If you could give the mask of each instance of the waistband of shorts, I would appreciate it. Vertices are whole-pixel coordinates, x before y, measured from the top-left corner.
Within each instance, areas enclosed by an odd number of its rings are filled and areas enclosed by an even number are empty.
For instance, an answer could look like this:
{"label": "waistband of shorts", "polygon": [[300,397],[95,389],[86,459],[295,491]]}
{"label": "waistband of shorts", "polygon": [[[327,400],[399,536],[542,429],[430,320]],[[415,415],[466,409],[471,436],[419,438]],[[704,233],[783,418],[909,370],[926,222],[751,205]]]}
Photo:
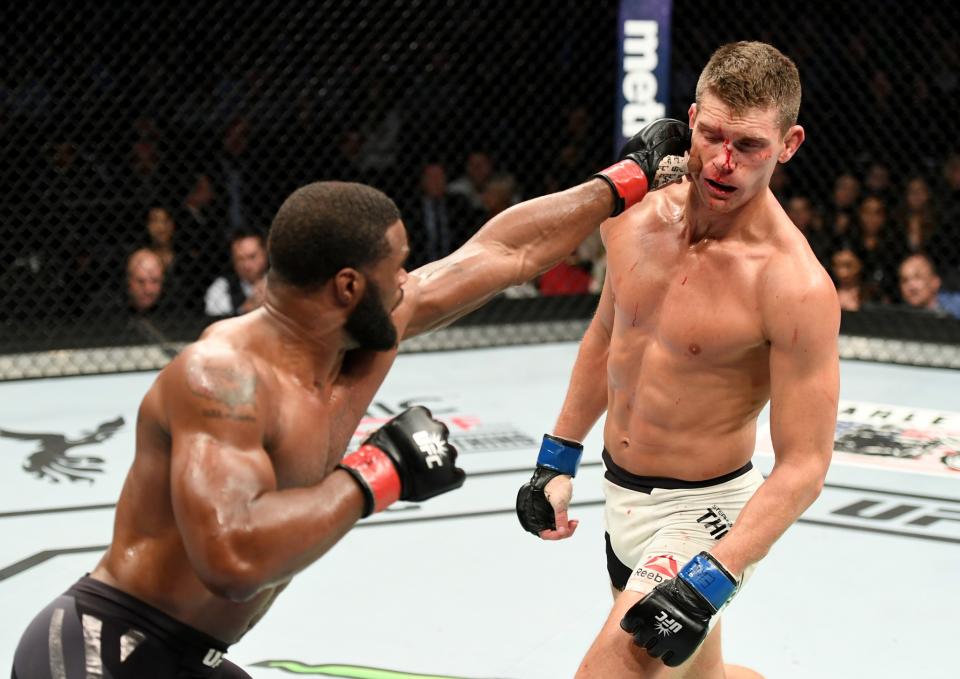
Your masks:
{"label": "waistband of shorts", "polygon": [[87,604],[100,609],[107,615],[115,616],[127,622],[144,623],[145,627],[152,627],[154,632],[165,641],[176,646],[206,650],[212,648],[225,653],[229,644],[181,622],[158,609],[127,593],[86,575],[68,589],[67,595],[74,596],[80,603]]}
{"label": "waistband of shorts", "polygon": [[753,469],[752,461],[749,461],[741,467],[724,475],[705,480],[691,481],[667,477],[643,476],[634,474],[624,469],[615,463],[608,451],[604,449],[602,453],[602,459],[606,468],[605,478],[616,485],[632,490],[649,494],[653,489],[695,489],[706,488],[722,484],[742,476]]}

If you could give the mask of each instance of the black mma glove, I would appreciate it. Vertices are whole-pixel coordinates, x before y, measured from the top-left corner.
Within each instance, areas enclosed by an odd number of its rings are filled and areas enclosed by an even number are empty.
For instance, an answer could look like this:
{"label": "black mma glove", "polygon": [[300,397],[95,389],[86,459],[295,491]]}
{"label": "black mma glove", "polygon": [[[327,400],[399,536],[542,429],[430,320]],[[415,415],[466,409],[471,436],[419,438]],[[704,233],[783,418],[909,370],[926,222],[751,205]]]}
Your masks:
{"label": "black mma glove", "polygon": [[530,481],[521,487],[517,496],[516,508],[521,527],[537,536],[542,530],[556,530],[555,510],[545,496],[544,489],[548,482],[557,476],[564,474],[575,476],[583,450],[582,444],[551,435],[544,435],[535,470]]}
{"label": "black mma glove", "polygon": [[661,659],[667,666],[676,667],[688,659],[704,640],[709,630],[710,619],[735,595],[738,582],[709,552],[701,552],[685,565],[676,577],[660,584],[627,611],[620,623],[622,629],[633,635],[636,644],[645,648],[651,656]]}
{"label": "black mma glove", "polygon": [[389,421],[365,440],[358,450],[346,456],[338,466],[351,474],[365,495],[364,517],[384,509],[397,500],[421,501],[463,486],[466,474],[455,465],[458,450],[448,442],[449,430],[445,424],[434,419],[428,409],[422,406],[413,406]]}
{"label": "black mma glove", "polygon": [[682,179],[687,172],[687,159],[685,155],[691,148],[691,131],[685,123],[672,119],[659,119],[648,124],[628,141],[621,151],[619,162],[594,175],[606,181],[614,193],[615,205],[611,216],[615,216],[642,200],[649,190],[655,190]]}

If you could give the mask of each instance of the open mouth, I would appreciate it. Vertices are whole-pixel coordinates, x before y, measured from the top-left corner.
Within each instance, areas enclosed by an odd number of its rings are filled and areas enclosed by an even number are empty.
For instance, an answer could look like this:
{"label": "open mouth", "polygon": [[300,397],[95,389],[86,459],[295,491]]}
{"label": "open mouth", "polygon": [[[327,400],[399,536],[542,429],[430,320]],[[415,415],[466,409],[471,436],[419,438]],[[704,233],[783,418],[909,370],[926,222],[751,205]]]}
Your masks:
{"label": "open mouth", "polygon": [[718,192],[724,194],[728,194],[733,193],[736,189],[736,187],[724,184],[708,178],[705,178],[706,183],[712,188]]}

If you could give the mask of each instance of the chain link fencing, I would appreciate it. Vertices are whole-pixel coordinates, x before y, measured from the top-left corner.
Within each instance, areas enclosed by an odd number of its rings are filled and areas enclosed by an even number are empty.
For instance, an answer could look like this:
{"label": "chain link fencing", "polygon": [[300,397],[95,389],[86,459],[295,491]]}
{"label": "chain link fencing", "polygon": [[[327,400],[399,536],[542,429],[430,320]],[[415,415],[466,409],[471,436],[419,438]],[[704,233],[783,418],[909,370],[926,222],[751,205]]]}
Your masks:
{"label": "chain link fencing", "polygon": [[[257,248],[279,204],[295,187],[321,179],[363,181],[386,191],[400,206],[410,236],[413,267],[443,255],[465,241],[482,223],[515,202],[575,185],[613,159],[614,105],[619,82],[616,1],[395,0],[213,2],[149,3],[36,2],[3,10],[0,134],[0,379],[147,369],[161,366],[210,322],[255,306],[259,297]],[[960,48],[954,34],[960,10],[948,3],[843,2],[811,12],[807,4],[674,1],[669,116],[684,118],[700,70],[715,47],[735,39],[769,40],[797,61],[805,88],[800,120],[809,135],[798,156],[774,176],[774,191],[838,283],[845,306],[843,352],[850,357],[960,367],[957,351],[960,279],[960,150],[949,125],[960,98]],[[592,238],[556,270],[503,296],[453,327],[404,344],[407,351],[579,339],[592,312],[604,271],[602,247]],[[899,282],[902,260],[921,251],[939,272],[941,311],[910,309]]]}

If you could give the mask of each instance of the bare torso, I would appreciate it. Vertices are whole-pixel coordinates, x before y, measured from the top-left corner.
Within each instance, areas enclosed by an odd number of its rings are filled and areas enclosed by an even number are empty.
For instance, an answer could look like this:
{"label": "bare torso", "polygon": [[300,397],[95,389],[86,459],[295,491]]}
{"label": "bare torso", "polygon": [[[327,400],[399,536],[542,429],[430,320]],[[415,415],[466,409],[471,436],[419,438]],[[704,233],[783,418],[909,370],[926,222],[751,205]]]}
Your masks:
{"label": "bare torso", "polygon": [[766,198],[758,231],[766,234],[766,238],[707,238],[691,243],[685,229],[683,213],[688,183],[661,190],[603,229],[614,310],[607,368],[608,409],[604,433],[604,444],[616,463],[636,474],[700,480],[724,474],[744,465],[753,455],[757,416],[770,398],[769,343],[765,335],[761,306],[764,272],[783,258],[804,259],[804,267],[816,265],[811,252],[771,195]]}
{"label": "bare torso", "polygon": [[[117,505],[113,543],[91,575],[138,598],[181,621],[228,643],[235,642],[263,615],[286,584],[282,581],[266,588],[242,604],[215,595],[201,582],[186,552],[171,501],[171,455],[172,441],[167,413],[168,404],[184,389],[190,388],[186,373],[190,370],[189,359],[180,356],[162,371],[140,404],[136,436],[136,454]],[[263,445],[271,461],[278,490],[309,486],[320,482],[340,460],[344,450],[333,451],[330,428],[340,415],[331,405],[331,385],[303,385],[268,357],[278,355],[284,347],[261,333],[262,319],[257,312],[212,326],[199,342],[224,342],[253,359],[260,391],[267,394],[270,427]],[[248,385],[236,384],[242,392]]]}
{"label": "bare torso", "polygon": [[[225,642],[235,642],[263,615],[292,576],[275,574],[296,572],[318,558],[353,525],[363,509],[363,497],[349,474],[330,473],[341,459],[350,438],[397,352],[350,352],[325,386],[295,378],[311,371],[289,364],[291,353],[269,329],[264,315],[272,297],[268,284],[266,306],[239,318],[215,324],[161,372],[140,405],[135,456],[118,503],[112,544],[92,575]],[[530,279],[560,261],[607,217],[612,205],[609,187],[595,180],[548,197],[531,200],[498,214],[455,253],[406,277],[401,268],[408,249],[403,229],[390,226],[386,233],[391,253],[370,268],[382,291],[392,290],[392,280],[405,281],[391,316],[401,339],[438,328],[473,310],[504,288]],[[228,598],[215,594],[198,573],[196,553],[192,563],[187,544],[196,552],[217,541],[221,509],[247,500],[245,483],[263,491],[262,497],[287,493],[260,513],[270,519],[250,544],[294,545],[282,559],[264,559],[263,572],[270,573],[246,597],[248,581],[239,583],[241,595]],[[215,375],[224,389],[237,376],[235,391],[254,388],[241,382],[254,375],[259,410],[249,430],[262,431],[262,441],[248,442],[255,450],[240,450],[244,479],[238,480],[229,440],[217,454],[201,454],[180,465],[179,477],[174,478],[171,463],[183,460],[183,448],[216,448],[216,439],[207,430],[216,430],[227,440],[235,429],[231,420],[219,420],[223,411],[242,419],[230,405],[222,394],[214,405],[220,410],[182,413],[190,407],[176,404],[204,402],[203,385],[191,385],[190,356],[206,354],[210,360],[200,373]],[[317,324],[314,309],[325,309],[326,318],[339,318],[342,305],[330,305],[320,297],[289,294],[288,303],[301,310],[300,324]],[[190,531],[183,516],[176,516],[174,506],[199,507],[207,523]],[[344,497],[340,513],[323,521],[303,520],[303,512],[316,507],[328,508]],[[208,427],[192,426],[189,437],[174,435],[181,419],[206,420]],[[224,501],[201,503],[196,495],[210,495],[219,487]],[[188,503],[176,492],[186,486],[194,493]],[[208,579],[218,562],[202,563]],[[312,540],[295,531],[298,525],[311,530]],[[215,458],[220,467],[202,465]]]}

